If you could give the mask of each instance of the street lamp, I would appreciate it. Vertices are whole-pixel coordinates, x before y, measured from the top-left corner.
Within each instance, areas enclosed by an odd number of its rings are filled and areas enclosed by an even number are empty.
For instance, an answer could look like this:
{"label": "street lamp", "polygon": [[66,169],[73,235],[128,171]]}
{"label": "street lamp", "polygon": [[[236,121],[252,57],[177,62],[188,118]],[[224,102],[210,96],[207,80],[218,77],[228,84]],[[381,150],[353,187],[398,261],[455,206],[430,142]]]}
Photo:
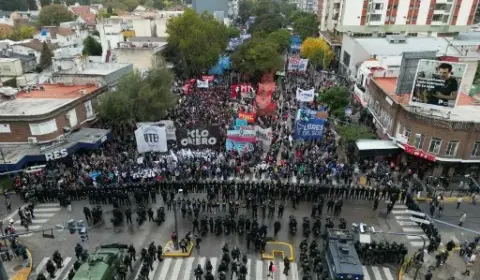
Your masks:
{"label": "street lamp", "polygon": [[[422,249],[422,253],[425,251],[426,247],[426,240],[424,236],[420,234],[414,234],[401,232],[397,232],[379,231],[375,231],[373,227],[372,228],[372,232],[373,234],[380,233],[393,235],[402,236],[412,236],[419,237],[421,238],[423,242]],[[417,269],[413,280],[416,280],[418,276],[421,266],[420,264]]]}

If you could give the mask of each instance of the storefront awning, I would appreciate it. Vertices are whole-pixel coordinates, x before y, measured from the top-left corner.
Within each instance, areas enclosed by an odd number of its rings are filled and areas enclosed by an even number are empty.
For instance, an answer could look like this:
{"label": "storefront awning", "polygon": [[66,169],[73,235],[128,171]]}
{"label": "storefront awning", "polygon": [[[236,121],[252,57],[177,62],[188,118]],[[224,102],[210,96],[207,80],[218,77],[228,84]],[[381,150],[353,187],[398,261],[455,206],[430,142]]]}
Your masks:
{"label": "storefront awning", "polygon": [[0,173],[10,172],[22,170],[29,165],[42,163],[59,159],[64,158],[72,154],[81,149],[93,150],[99,148],[107,139],[111,138],[111,134],[110,130],[89,128],[81,128],[80,130],[72,133],[57,141],[45,144],[6,144],[0,145],[0,148],[2,156],[0,163]]}

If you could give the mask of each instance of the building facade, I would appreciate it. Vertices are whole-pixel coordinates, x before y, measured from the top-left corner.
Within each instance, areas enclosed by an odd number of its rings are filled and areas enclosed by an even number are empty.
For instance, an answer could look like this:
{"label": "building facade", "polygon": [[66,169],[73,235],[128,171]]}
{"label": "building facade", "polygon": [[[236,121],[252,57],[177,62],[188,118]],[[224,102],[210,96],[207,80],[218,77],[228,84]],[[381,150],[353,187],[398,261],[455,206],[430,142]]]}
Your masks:
{"label": "building facade", "polygon": [[390,83],[395,82],[390,78],[372,78],[366,86],[365,96],[366,106],[374,118],[378,136],[384,139],[390,139],[405,151],[398,159],[397,164],[405,163],[411,168],[423,175],[450,176],[457,174],[466,174],[479,171],[480,155],[480,119],[474,117],[480,115],[480,106],[474,105],[479,102],[470,102],[467,97],[459,97],[466,99],[460,102],[466,103],[453,109],[451,115],[436,114],[408,106],[409,95],[396,95],[389,92]]}
{"label": "building facade", "polygon": [[193,0],[192,3],[192,9],[196,12],[200,14],[204,12],[207,12],[213,15],[214,11],[223,11],[225,15],[228,15],[229,9],[229,0]]}
{"label": "building facade", "polygon": [[69,86],[58,84],[46,84],[41,87],[33,88],[28,92],[19,92],[14,99],[10,97],[2,96],[2,102],[0,105],[0,143],[28,143],[32,144],[48,142],[56,139],[61,136],[69,133],[81,127],[89,125],[89,121],[94,120],[96,116],[94,109],[94,104],[97,96],[103,92],[103,88],[98,87],[97,85]]}

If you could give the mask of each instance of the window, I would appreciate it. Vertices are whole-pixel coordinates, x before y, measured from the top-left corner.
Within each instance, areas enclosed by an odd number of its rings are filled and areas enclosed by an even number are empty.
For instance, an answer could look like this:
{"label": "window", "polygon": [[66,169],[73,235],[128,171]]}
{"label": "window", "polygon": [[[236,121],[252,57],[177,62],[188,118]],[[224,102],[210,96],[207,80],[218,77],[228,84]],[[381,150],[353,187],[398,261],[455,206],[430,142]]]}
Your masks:
{"label": "window", "polygon": [[425,136],[422,134],[415,134],[414,146],[418,149],[422,149],[423,148],[424,140]]}
{"label": "window", "polygon": [[57,132],[57,127],[56,120],[54,119],[51,120],[46,122],[40,123],[31,123],[30,125],[31,135],[35,136],[38,135],[43,135],[55,132],[56,130]]}
{"label": "window", "polygon": [[8,124],[0,124],[0,133],[11,133],[10,125]]}
{"label": "window", "polygon": [[379,10],[383,9],[383,3],[375,3],[373,7],[374,7],[374,10]]}
{"label": "window", "polygon": [[371,14],[370,17],[370,21],[380,21],[381,19],[381,14]]}
{"label": "window", "polygon": [[88,101],[84,103],[86,113],[86,117],[89,118],[93,116],[94,114],[91,100]]}
{"label": "window", "polygon": [[76,111],[74,107],[73,109],[68,112],[67,114],[67,118],[69,122],[69,126],[72,128],[76,126],[78,123],[78,121]]}
{"label": "window", "polygon": [[344,51],[343,60],[343,64],[348,67],[349,65],[350,67],[350,54],[348,52]]}
{"label": "window", "polygon": [[432,21],[442,21],[443,17],[443,14],[434,14],[432,18]]}
{"label": "window", "polygon": [[449,141],[447,145],[445,154],[448,156],[455,156],[457,151],[459,142],[457,141]]}
{"label": "window", "polygon": [[440,148],[441,146],[442,140],[438,138],[432,138],[430,144],[428,151],[429,152],[434,154],[438,154],[440,152]]}
{"label": "window", "polygon": [[411,142],[410,141],[410,139],[411,133],[412,133],[410,129],[405,128],[404,135],[407,139],[407,143]]}
{"label": "window", "polygon": [[476,157],[480,157],[480,142],[475,142],[473,146],[473,147],[472,151],[471,156]]}

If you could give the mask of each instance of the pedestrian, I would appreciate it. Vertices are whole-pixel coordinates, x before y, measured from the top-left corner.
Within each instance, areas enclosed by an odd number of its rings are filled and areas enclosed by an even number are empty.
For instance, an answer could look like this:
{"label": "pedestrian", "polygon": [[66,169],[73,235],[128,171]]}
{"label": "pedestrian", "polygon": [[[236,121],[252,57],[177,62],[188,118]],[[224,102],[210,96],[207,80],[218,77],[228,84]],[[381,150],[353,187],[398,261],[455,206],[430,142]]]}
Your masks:
{"label": "pedestrian", "polygon": [[433,277],[433,275],[431,271],[429,270],[428,270],[424,278],[424,280],[431,280]]}
{"label": "pedestrian", "polygon": [[459,220],[459,224],[457,224],[461,227],[462,227],[464,222],[465,222],[467,214],[465,213],[467,212],[463,212]]}
{"label": "pedestrian", "polygon": [[457,199],[457,205],[456,209],[459,209],[460,206],[463,200],[463,199],[464,198],[460,197],[458,198]]}
{"label": "pedestrian", "polygon": [[267,278],[271,276],[273,280],[274,276],[274,272],[276,271],[276,268],[273,262],[271,261],[270,261],[269,265],[269,269],[268,267],[269,271],[267,277]]}
{"label": "pedestrian", "polygon": [[468,261],[465,266],[465,271],[461,274],[463,275],[470,276],[470,269],[472,265],[473,264],[469,261]]}
{"label": "pedestrian", "polygon": [[373,211],[376,211],[378,209],[379,203],[379,198],[377,197],[375,197],[373,207]]}

